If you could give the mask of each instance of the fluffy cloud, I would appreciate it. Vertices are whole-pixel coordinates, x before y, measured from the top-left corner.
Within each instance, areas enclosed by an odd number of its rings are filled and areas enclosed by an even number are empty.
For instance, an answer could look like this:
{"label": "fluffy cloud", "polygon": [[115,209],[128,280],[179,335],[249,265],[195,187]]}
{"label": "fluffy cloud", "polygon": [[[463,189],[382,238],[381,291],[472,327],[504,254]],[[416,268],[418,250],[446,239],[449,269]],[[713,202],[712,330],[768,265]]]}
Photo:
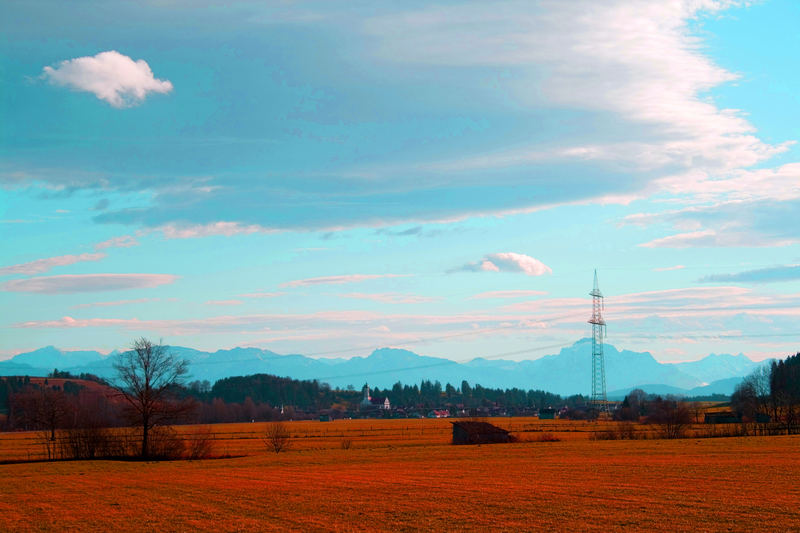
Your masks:
{"label": "fluffy cloud", "polygon": [[452,271],[481,271],[504,272],[520,272],[530,276],[539,276],[552,273],[551,268],[535,258],[522,254],[511,252],[490,254],[477,263],[470,263]]}
{"label": "fluffy cloud", "polygon": [[7,266],[0,268],[0,275],[19,274],[24,274],[31,275],[46,272],[55,267],[64,266],[87,261],[99,261],[107,256],[103,253],[85,253],[77,255],[66,255],[40,259],[26,263]]}
{"label": "fluffy cloud", "polygon": [[150,288],[171,283],[176,280],[177,276],[166,274],[85,274],[83,275],[68,275],[41,277],[9,281],[2,286],[3,290],[13,292],[24,292],[48,294],[62,294],[86,292],[94,292]]}
{"label": "fluffy cloud", "polygon": [[48,66],[44,67],[42,76],[53,84],[69,87],[76,90],[90,92],[100,99],[117,108],[128,107],[142,102],[149,93],[169,93],[173,88],[171,81],[156,79],[147,62],[141,59],[135,61],[129,57],[113,50],[99,53],[92,57],[82,57],[62,61],[54,67]]}
{"label": "fluffy cloud", "polygon": [[322,285],[335,285],[360,282],[367,280],[383,278],[389,278],[406,277],[406,275],[392,274],[375,274],[371,275],[363,274],[353,274],[351,275],[346,275],[326,276],[296,280],[283,283],[279,286],[289,288]]}

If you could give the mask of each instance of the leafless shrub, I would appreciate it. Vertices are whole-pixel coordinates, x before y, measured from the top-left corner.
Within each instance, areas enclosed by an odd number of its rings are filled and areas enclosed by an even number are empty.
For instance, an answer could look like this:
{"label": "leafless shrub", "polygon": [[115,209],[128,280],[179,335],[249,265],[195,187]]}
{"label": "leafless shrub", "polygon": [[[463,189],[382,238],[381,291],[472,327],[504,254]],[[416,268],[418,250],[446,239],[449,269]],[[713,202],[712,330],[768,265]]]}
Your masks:
{"label": "leafless shrub", "polygon": [[214,435],[212,432],[210,427],[206,426],[201,428],[190,437],[187,443],[186,455],[188,459],[193,460],[204,459],[209,457],[213,454],[214,448]]}
{"label": "leafless shrub", "polygon": [[615,431],[611,430],[604,430],[602,431],[595,431],[589,434],[589,440],[617,440],[618,437]]}
{"label": "leafless shrub", "polygon": [[633,440],[638,438],[634,423],[630,422],[622,422],[616,427],[616,431],[619,439],[626,440]]}
{"label": "leafless shrub", "polygon": [[623,422],[612,427],[602,431],[596,431],[590,434],[590,440],[637,440],[647,438],[644,434],[637,432],[635,428],[635,424],[631,422]]}
{"label": "leafless shrub", "polygon": [[685,437],[691,421],[691,414],[686,404],[670,398],[665,399],[657,398],[653,403],[652,412],[648,417],[648,423],[656,424],[659,429],[659,434],[660,438],[673,439]]}
{"label": "leafless shrub", "polygon": [[152,458],[166,460],[172,460],[181,458],[184,454],[185,443],[170,426],[157,426],[150,429],[149,433],[149,457]]}
{"label": "leafless shrub", "polygon": [[553,434],[548,432],[544,432],[534,437],[533,441],[538,442],[560,442],[561,439]]}
{"label": "leafless shrub", "polygon": [[288,449],[290,445],[290,434],[287,426],[281,422],[273,422],[268,425],[264,438],[264,442],[268,449],[275,452],[276,454]]}
{"label": "leafless shrub", "polygon": [[347,439],[343,439],[340,443],[341,449],[345,450],[349,450],[351,448],[352,444],[352,440],[345,438]]}
{"label": "leafless shrub", "polygon": [[114,437],[110,432],[98,427],[80,427],[78,428],[71,428],[62,432],[62,435],[59,443],[62,457],[72,459],[91,459],[99,457],[112,457],[117,448],[110,442]]}

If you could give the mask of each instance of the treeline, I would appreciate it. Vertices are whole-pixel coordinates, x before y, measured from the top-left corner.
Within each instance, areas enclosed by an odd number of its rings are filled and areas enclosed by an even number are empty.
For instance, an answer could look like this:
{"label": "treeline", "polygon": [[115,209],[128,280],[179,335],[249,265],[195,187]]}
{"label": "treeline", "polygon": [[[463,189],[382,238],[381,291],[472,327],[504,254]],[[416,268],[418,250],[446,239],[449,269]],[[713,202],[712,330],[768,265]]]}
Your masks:
{"label": "treeline", "polygon": [[426,409],[450,406],[459,406],[467,409],[480,407],[523,408],[534,409],[551,406],[577,405],[585,402],[585,398],[579,395],[566,398],[559,395],[540,390],[525,390],[517,388],[505,389],[484,388],[479,384],[471,386],[465,379],[458,388],[448,383],[443,387],[439,381],[424,380],[418,385],[404,385],[398,381],[391,389],[373,389],[372,397],[388,397],[392,406],[404,408],[419,408]]}
{"label": "treeline", "polygon": [[[212,423],[314,418],[323,412],[333,417],[360,416],[362,390],[333,388],[316,380],[297,380],[265,374],[222,378],[214,383],[196,381],[175,388],[175,396],[194,399],[196,404],[193,413],[184,420],[189,423]],[[37,380],[40,384],[32,383],[29,377],[0,378],[0,429],[37,429],[46,425],[63,428],[79,423],[94,411],[92,425],[118,426],[124,424],[120,403],[69,381],[56,388],[47,385],[47,380]],[[405,385],[399,382],[389,389],[371,389],[372,397],[387,397],[393,408],[407,414],[413,412],[425,415],[429,409],[446,409],[456,414],[477,409],[513,412],[550,407],[576,406],[585,402],[585,397],[579,396],[566,397],[540,390],[488,388],[477,384],[472,386],[465,380],[457,387],[449,383],[443,385],[437,381],[423,380],[419,385]],[[38,403],[52,404],[62,413],[56,422],[43,423],[40,416],[33,414],[33,398],[38,398]],[[88,379],[106,384],[95,376],[74,376],[66,372],[55,371],[49,376],[64,379]]]}
{"label": "treeline", "polygon": [[771,365],[760,367],[746,378],[737,387],[731,399],[731,404],[736,413],[744,419],[756,422],[765,421],[780,424],[787,434],[800,432],[800,353],[779,361],[773,361]]}

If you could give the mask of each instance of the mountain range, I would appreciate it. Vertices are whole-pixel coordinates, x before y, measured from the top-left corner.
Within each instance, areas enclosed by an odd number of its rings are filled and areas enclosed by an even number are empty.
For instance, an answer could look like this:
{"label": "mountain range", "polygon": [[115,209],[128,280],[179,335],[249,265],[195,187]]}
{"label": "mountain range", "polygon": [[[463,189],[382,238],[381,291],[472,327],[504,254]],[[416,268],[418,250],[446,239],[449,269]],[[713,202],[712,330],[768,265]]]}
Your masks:
{"label": "mountain range", "polygon": [[[416,384],[425,379],[459,386],[463,380],[486,387],[505,388],[540,389],[564,395],[587,393],[590,389],[591,339],[582,339],[572,345],[561,349],[559,353],[534,360],[519,361],[479,358],[464,362],[420,355],[404,349],[382,348],[365,357],[318,359],[296,354],[282,355],[260,348],[238,348],[208,352],[177,346],[168,347],[173,354],[189,362],[190,380],[207,380],[212,382],[225,377],[264,373],[300,379],[316,379],[336,387],[354,386],[360,388],[365,382],[374,387],[388,388],[398,381],[404,384]],[[695,396],[715,393],[730,394],[740,380],[760,365],[743,355],[712,354],[698,361],[681,363],[660,363],[650,353],[620,350],[606,343],[604,352],[608,394],[610,399],[620,398],[633,388],[641,388],[651,393]],[[6,361],[0,361],[0,375],[45,376],[54,369],[65,370],[74,374],[91,373],[108,379],[114,376],[113,361],[117,351],[105,355],[95,351],[65,351],[49,346],[31,352],[21,353]]]}

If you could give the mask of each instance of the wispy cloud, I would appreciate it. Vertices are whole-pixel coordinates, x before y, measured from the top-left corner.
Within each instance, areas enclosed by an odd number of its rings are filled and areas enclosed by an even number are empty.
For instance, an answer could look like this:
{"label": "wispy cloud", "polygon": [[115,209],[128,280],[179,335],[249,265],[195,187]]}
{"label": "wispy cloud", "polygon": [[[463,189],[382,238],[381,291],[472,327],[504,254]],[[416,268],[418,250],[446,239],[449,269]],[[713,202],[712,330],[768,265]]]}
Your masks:
{"label": "wispy cloud", "polygon": [[238,295],[239,297],[246,298],[273,298],[281,296],[287,293],[278,291],[279,292],[260,292],[246,293]]}
{"label": "wispy cloud", "polygon": [[534,296],[539,296],[548,294],[544,291],[530,290],[507,290],[503,291],[492,291],[484,292],[471,296],[470,299],[507,299],[522,298]]}
{"label": "wispy cloud", "polygon": [[765,283],[800,280],[800,265],[786,265],[745,271],[731,274],[715,274],[703,277],[697,281],[704,283],[717,282],[740,282]]}
{"label": "wispy cloud", "polygon": [[243,224],[236,222],[220,221],[206,224],[190,225],[185,225],[169,224],[155,228],[156,231],[160,231],[168,239],[181,239],[196,238],[212,236],[225,236],[244,235],[258,233],[275,233],[277,230],[261,226],[257,224]]}
{"label": "wispy cloud", "polygon": [[133,236],[127,235],[122,236],[118,236],[96,244],[94,245],[95,250],[102,250],[110,248],[121,247],[120,248],[137,246],[139,243]]}
{"label": "wispy cloud", "polygon": [[686,266],[678,264],[680,265],[676,265],[668,267],[664,267],[654,268],[653,271],[658,272],[662,272],[680,270],[686,268],[684,267]]}
{"label": "wispy cloud", "polygon": [[0,268],[0,275],[21,274],[31,275],[46,272],[55,267],[71,265],[79,262],[98,261],[106,257],[104,253],[86,253],[77,255],[66,255],[40,259],[26,263],[12,265]]}
{"label": "wispy cloud", "polygon": [[344,275],[326,276],[295,280],[280,284],[280,287],[290,288],[321,285],[335,285],[353,283],[374,279],[408,277],[408,275],[394,274],[353,274],[349,275]]}
{"label": "wispy cloud", "polygon": [[[511,1],[488,5],[477,3],[445,7],[437,6],[373,17],[366,21],[366,30],[374,36],[379,56],[393,61],[452,66],[488,66],[517,69],[524,80],[530,80],[530,71],[544,70],[547,76],[537,92],[519,88],[518,99],[585,109],[609,111],[634,122],[659,125],[660,135],[652,133],[650,142],[628,140],[615,145],[590,145],[571,148],[574,157],[631,161],[632,157],[649,167],[702,165],[708,168],[734,168],[753,164],[783,149],[769,146],[752,136],[753,127],[735,110],[717,108],[711,100],[698,96],[715,86],[735,80],[738,76],[714,64],[697,46],[697,39],[692,33],[691,22],[705,13],[718,12],[736,4],[728,1],[674,2],[576,0],[569,2],[547,2],[534,9],[526,2]],[[516,153],[481,159],[486,166],[514,164],[544,157],[542,149]]]}
{"label": "wispy cloud", "polygon": [[382,303],[393,304],[409,304],[426,303],[436,301],[437,298],[412,294],[392,293],[363,293],[355,292],[340,295],[341,297],[346,298],[370,300]]}
{"label": "wispy cloud", "polygon": [[138,298],[140,299],[135,299],[111,301],[77,304],[72,306],[73,309],[78,309],[96,307],[114,307],[135,304],[157,302],[161,300],[158,298]]}
{"label": "wispy cloud", "polygon": [[205,305],[216,306],[235,306],[243,304],[242,300],[230,299],[228,300],[210,300],[205,302]]}
{"label": "wispy cloud", "polygon": [[[748,238],[740,232],[725,232],[719,233],[715,230],[712,229],[702,230],[671,235],[653,240],[639,245],[648,248],[678,248],[701,247],[730,247],[754,245],[755,239]],[[767,245],[766,242],[761,245]]]}
{"label": "wispy cloud", "polygon": [[135,61],[129,57],[113,50],[99,53],[91,57],[81,57],[63,61],[53,67],[49,66],[44,67],[42,77],[54,84],[68,87],[80,91],[91,92],[98,98],[117,108],[128,107],[142,102],[149,93],[169,93],[173,88],[171,81],[156,79],[148,63],[142,59]]}
{"label": "wispy cloud", "polygon": [[539,276],[552,273],[551,269],[539,260],[527,255],[511,252],[499,253],[489,254],[479,261],[474,263],[469,263],[453,270],[449,272],[467,271],[478,272],[482,271],[493,272],[518,272],[523,273],[529,276]]}
{"label": "wispy cloud", "polygon": [[60,294],[109,291],[150,288],[174,282],[178,276],[166,274],[84,274],[82,275],[68,275],[41,277],[9,281],[2,285],[3,291],[51,294]]}

